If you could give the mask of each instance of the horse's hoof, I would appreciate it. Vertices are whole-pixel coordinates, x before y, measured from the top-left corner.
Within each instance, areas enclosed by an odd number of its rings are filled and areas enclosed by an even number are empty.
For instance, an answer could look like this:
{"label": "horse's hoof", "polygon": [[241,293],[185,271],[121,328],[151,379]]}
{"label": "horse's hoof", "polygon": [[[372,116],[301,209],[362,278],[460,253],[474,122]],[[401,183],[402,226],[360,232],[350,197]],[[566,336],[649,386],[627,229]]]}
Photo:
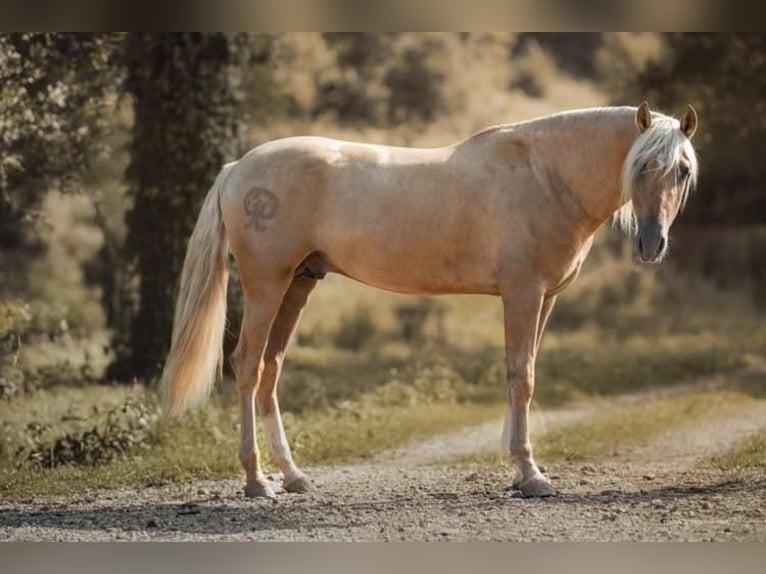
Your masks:
{"label": "horse's hoof", "polygon": [[262,482],[254,482],[246,485],[244,489],[244,493],[247,498],[267,498],[272,499],[276,498],[275,494],[269,485],[264,481]]}
{"label": "horse's hoof", "polygon": [[523,497],[527,498],[534,497],[548,497],[555,496],[555,491],[550,483],[545,479],[541,477],[532,477],[514,484],[514,488],[520,490]]}
{"label": "horse's hoof", "polygon": [[300,475],[283,482],[283,487],[286,492],[293,493],[306,493],[311,491],[314,489],[313,485],[305,475]]}

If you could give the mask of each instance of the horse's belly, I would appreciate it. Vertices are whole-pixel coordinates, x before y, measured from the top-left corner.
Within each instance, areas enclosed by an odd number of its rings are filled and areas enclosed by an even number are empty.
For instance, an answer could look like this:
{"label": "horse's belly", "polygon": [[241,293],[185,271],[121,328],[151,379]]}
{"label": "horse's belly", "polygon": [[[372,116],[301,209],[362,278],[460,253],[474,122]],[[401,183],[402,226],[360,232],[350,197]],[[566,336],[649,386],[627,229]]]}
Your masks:
{"label": "horse's belly", "polygon": [[424,277],[415,273],[385,274],[370,273],[366,270],[350,271],[340,270],[339,272],[362,283],[385,290],[406,294],[430,295],[447,294],[498,294],[497,285],[491,281],[483,281],[477,278],[468,278],[464,277],[444,279],[440,277]]}
{"label": "horse's belly", "polygon": [[317,224],[312,234],[319,250],[326,254],[336,270],[361,282],[385,289],[405,293],[439,294],[444,293],[497,293],[496,264],[503,220],[497,214],[504,212],[504,205],[496,200],[491,181],[469,169],[446,168],[442,162],[428,162],[424,160],[420,163],[384,164],[374,166],[337,168],[320,191],[316,211]]}
{"label": "horse's belly", "polygon": [[453,294],[462,293],[485,294],[497,294],[498,290],[494,270],[495,266],[486,256],[462,257],[453,257],[451,253],[436,249],[431,252],[414,247],[409,249],[395,250],[385,248],[377,249],[359,245],[349,249],[337,248],[327,253],[328,271],[340,273],[363,283],[386,290],[411,294]]}

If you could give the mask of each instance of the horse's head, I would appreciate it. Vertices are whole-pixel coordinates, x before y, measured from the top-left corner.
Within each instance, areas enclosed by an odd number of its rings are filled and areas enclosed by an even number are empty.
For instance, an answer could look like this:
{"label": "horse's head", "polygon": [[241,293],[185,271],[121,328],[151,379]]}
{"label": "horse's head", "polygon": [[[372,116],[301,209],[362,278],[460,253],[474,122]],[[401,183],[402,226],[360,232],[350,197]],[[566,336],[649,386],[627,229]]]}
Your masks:
{"label": "horse's head", "polygon": [[684,205],[689,194],[696,184],[698,167],[695,153],[690,141],[697,129],[698,121],[696,112],[690,104],[680,121],[651,111],[645,101],[637,110],[635,120],[639,133],[626,158],[622,174],[622,191],[624,204],[617,214],[617,221],[626,231],[635,232],[634,251],[634,260],[643,263],[659,263],[667,252],[669,228]]}

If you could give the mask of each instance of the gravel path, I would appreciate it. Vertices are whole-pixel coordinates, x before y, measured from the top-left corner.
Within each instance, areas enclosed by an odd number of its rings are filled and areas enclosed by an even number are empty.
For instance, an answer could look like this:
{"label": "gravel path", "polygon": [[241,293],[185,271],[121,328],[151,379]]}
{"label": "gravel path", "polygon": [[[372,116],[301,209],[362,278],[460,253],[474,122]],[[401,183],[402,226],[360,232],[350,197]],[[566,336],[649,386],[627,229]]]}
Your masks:
{"label": "gravel path", "polygon": [[[241,479],[137,489],[119,489],[17,504],[0,503],[0,538],[7,540],[549,540],[766,540],[766,473],[756,472],[732,476],[700,464],[715,452],[729,447],[766,422],[766,401],[760,400],[748,411],[735,418],[707,421],[699,427],[662,435],[648,445],[625,450],[616,458],[594,464],[557,464],[549,474],[560,495],[547,499],[524,499],[509,488],[510,474],[500,467],[446,467],[442,462],[496,444],[501,423],[494,422],[377,456],[374,463],[307,469],[318,488],[308,495],[281,494],[278,476],[270,476],[278,495],[277,501],[244,499]],[[548,412],[538,423],[550,428],[588,414],[593,407]]]}

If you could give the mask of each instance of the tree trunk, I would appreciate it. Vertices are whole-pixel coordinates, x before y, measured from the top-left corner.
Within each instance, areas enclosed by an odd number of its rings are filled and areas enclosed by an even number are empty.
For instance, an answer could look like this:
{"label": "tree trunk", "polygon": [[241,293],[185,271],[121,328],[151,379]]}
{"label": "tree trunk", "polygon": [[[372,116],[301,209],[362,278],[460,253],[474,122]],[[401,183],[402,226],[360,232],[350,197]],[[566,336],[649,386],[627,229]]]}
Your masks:
{"label": "tree trunk", "polygon": [[145,34],[133,33],[126,41],[127,89],[134,99],[135,118],[131,161],[127,173],[133,205],[126,217],[128,226],[127,248],[135,260],[139,281],[139,308],[132,323],[128,347],[113,371],[116,376],[148,378],[158,374],[168,350],[171,336],[175,291],[184,258],[187,241],[195,224],[201,203],[223,164],[236,158],[240,149],[241,121],[238,115],[233,81],[241,53],[245,48],[241,36],[217,33]]}

